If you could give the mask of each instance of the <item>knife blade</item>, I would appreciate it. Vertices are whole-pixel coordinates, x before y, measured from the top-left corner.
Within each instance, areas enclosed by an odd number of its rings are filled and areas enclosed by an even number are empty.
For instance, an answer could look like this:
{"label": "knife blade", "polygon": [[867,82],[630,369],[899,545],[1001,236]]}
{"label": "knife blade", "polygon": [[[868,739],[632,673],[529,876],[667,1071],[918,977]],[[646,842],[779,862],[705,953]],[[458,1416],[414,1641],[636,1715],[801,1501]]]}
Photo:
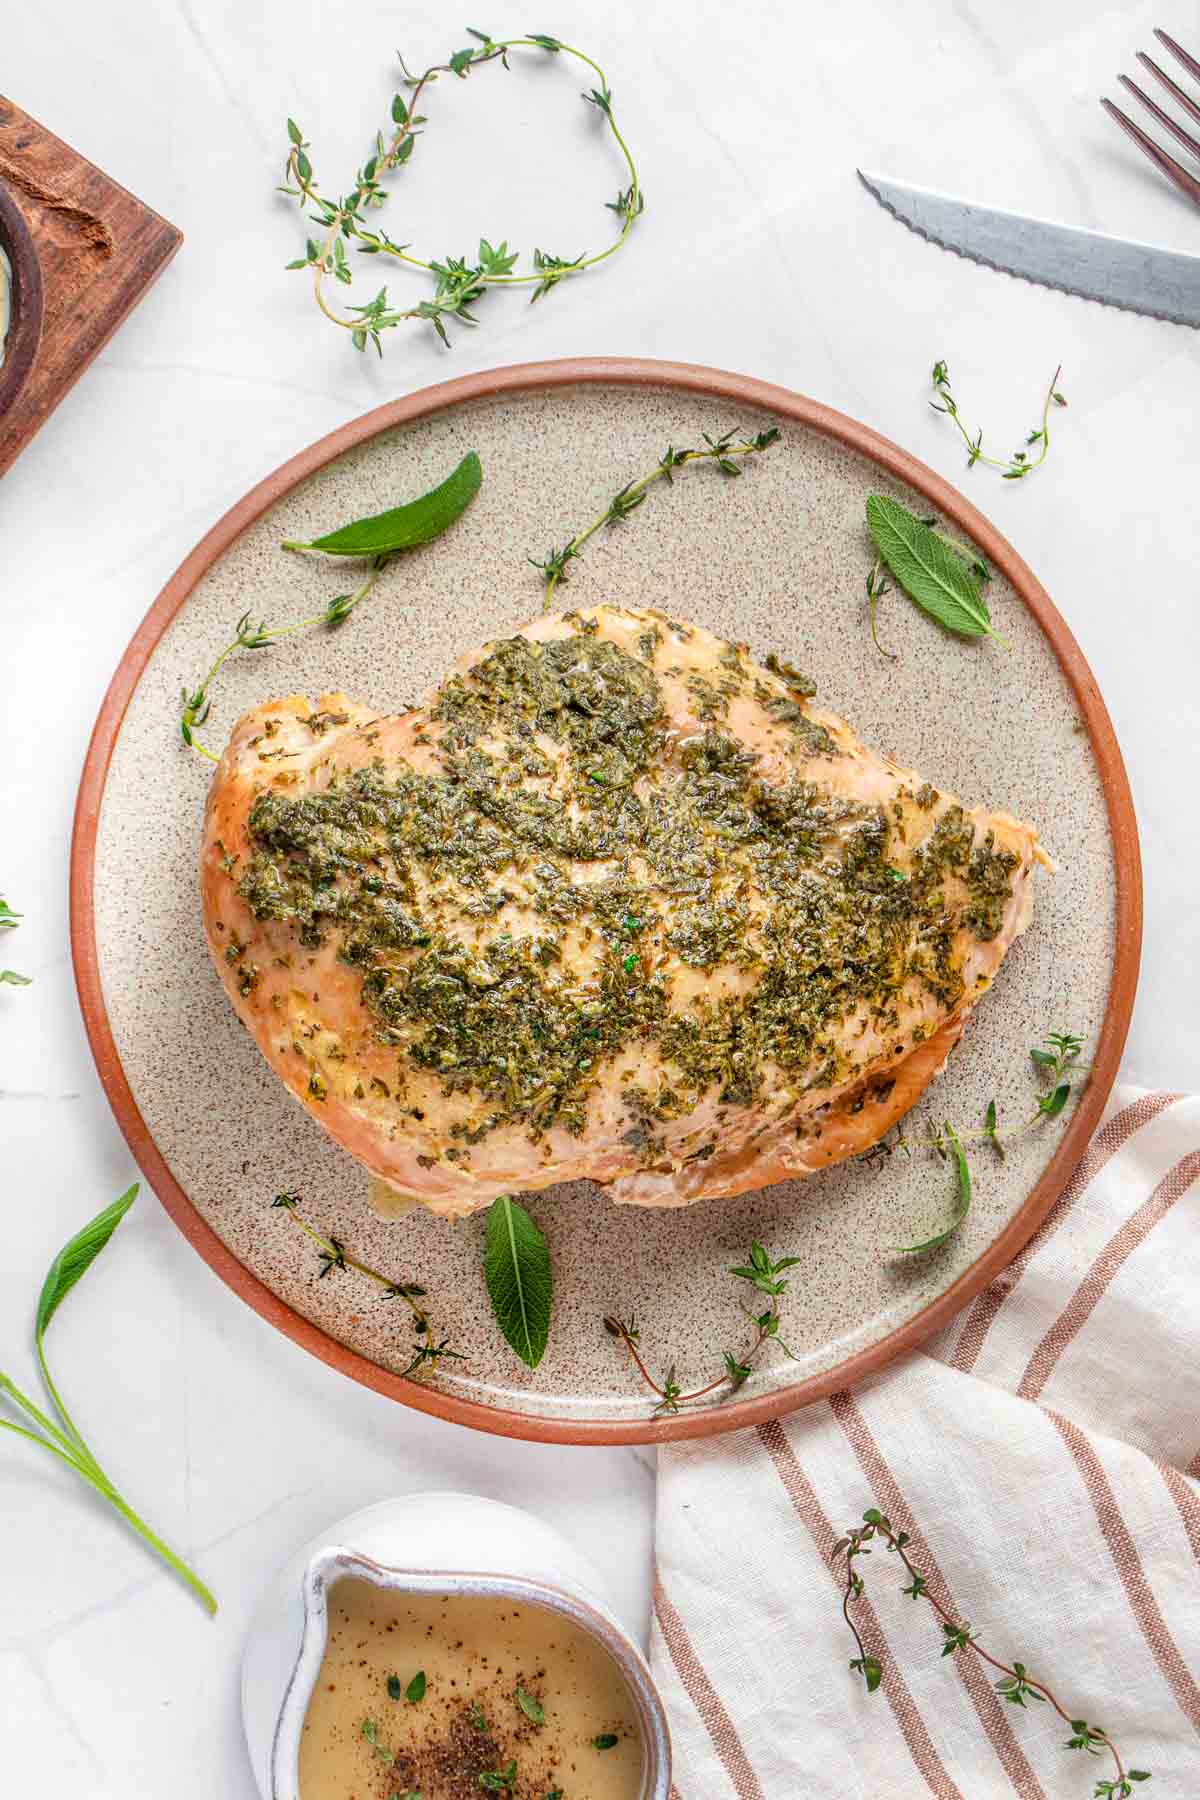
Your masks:
{"label": "knife blade", "polygon": [[859,169],[859,178],[876,200],[899,221],[934,244],[987,266],[1069,294],[1200,329],[1200,257],[1015,213],[980,206],[930,190],[898,183]]}

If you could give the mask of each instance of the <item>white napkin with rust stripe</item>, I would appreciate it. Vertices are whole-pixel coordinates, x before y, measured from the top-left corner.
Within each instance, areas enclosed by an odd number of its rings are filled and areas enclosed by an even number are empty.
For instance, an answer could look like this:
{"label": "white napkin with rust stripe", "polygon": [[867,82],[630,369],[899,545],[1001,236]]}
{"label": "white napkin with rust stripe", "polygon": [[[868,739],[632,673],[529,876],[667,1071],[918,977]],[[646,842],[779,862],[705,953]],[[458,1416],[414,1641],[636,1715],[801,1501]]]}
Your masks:
{"label": "white napkin with rust stripe", "polygon": [[997,1672],[968,1650],[942,1657],[942,1624],[928,1603],[903,1596],[900,1561],[880,1545],[856,1566],[867,1584],[856,1613],[868,1653],[884,1663],[882,1688],[871,1696],[847,1666],[855,1650],[839,1612],[844,1566],[831,1567],[832,1544],[873,1505],[911,1535],[910,1553],[938,1598],[1003,1663],[1019,1660],[1053,1689],[1069,1714],[1107,1730],[1129,1766],[1153,1775],[1131,1791],[1147,1800],[1196,1800],[1200,1789],[1200,1099],[1116,1090],[1102,1126],[1062,1198],[1020,1258],[937,1339],[855,1390],[753,1431],[665,1448],[659,1456],[656,1605],[650,1657],[671,1716],[677,1800],[922,1800],[930,1794],[949,1800],[1088,1800],[1116,1771],[1111,1758],[1063,1748],[1070,1731],[1047,1704],[1010,1705],[995,1692]]}

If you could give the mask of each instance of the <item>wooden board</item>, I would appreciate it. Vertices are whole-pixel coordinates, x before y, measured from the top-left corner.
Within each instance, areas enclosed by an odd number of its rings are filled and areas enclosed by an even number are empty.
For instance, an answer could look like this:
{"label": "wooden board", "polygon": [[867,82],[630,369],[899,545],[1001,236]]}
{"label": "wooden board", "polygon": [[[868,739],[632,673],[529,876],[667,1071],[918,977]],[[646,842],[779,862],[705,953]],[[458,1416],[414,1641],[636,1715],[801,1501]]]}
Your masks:
{"label": "wooden board", "polygon": [[183,241],[179,231],[5,97],[0,94],[0,177],[28,222],[37,250],[44,286],[44,323],[33,371],[11,409],[0,420],[0,475],[7,469],[162,270]]}

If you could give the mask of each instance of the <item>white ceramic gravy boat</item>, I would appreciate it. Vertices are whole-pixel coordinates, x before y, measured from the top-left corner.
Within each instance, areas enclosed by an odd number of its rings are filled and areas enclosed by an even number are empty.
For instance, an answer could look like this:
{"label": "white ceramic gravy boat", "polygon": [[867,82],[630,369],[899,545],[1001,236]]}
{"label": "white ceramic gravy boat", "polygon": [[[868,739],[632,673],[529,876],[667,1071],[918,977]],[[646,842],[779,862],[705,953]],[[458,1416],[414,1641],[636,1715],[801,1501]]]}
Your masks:
{"label": "white ceramic gravy boat", "polygon": [[638,1800],[668,1800],[671,1774],[670,1742],[664,1711],[645,1660],[601,1596],[601,1581],[588,1561],[557,1531],[531,1515],[483,1497],[458,1494],[425,1494],[384,1502],[338,1522],[294,1557],[273,1585],[252,1628],[243,1663],[243,1713],[249,1749],[263,1800],[299,1800],[299,1747],[305,1715],[328,1640],[328,1588],[351,1575],[393,1592],[423,1595],[492,1596],[543,1607],[567,1617],[602,1646],[616,1663],[629,1691],[643,1742],[643,1780]]}

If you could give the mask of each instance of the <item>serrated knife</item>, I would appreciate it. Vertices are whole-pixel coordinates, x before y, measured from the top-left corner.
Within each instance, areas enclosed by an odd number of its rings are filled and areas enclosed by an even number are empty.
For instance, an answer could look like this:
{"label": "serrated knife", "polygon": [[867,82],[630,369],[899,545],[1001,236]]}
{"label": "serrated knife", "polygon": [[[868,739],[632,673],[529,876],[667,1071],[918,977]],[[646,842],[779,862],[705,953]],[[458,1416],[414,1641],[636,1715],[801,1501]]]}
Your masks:
{"label": "serrated knife", "polygon": [[987,266],[1083,298],[1200,329],[1200,257],[1019,214],[983,207],[934,191],[906,185],[858,169],[859,178],[875,199],[901,222],[936,245]]}

